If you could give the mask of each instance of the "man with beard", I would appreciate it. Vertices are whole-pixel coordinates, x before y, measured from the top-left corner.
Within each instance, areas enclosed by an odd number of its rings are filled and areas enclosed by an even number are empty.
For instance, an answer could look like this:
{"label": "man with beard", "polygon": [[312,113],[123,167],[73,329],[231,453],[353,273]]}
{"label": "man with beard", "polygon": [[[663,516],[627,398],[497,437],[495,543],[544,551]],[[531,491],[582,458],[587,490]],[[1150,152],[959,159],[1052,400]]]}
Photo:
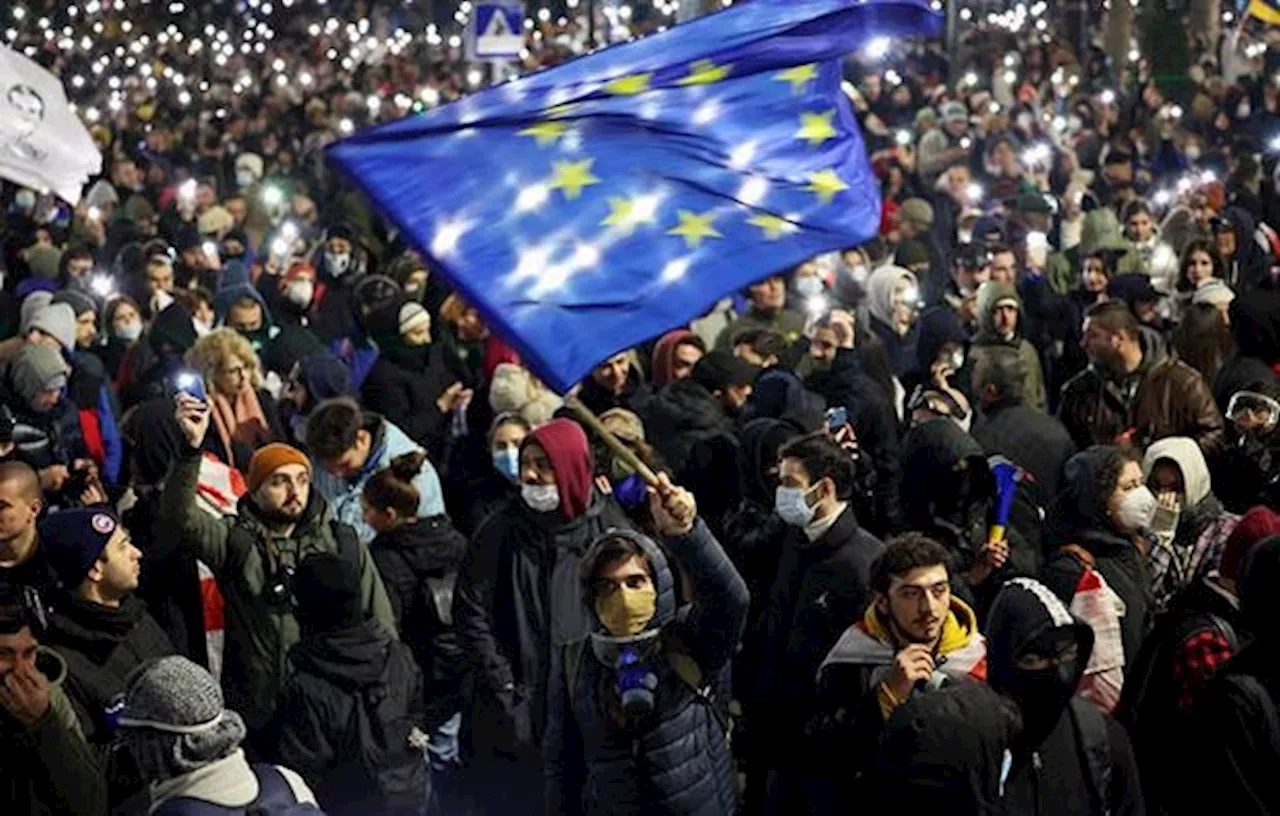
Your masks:
{"label": "man with beard", "polygon": [[1104,717],[1092,703],[1073,695],[1093,650],[1094,637],[1091,625],[1071,616],[1066,607],[1048,588],[1033,579],[1023,577],[1011,579],[998,594],[989,616],[988,681],[992,688],[1014,701],[1020,709],[1024,728],[1012,744],[1012,760],[1004,789],[1008,813],[1065,814],[1099,813],[1138,814],[1145,812],[1132,749],[1122,725]]}
{"label": "man with beard", "polygon": [[1167,351],[1156,334],[1142,330],[1125,302],[1111,301],[1093,306],[1086,315],[1082,344],[1091,365],[1063,385],[1058,415],[1081,450],[1095,444],[1117,444],[1126,441],[1140,447],[1168,436],[1187,436],[1198,442],[1206,458],[1212,458],[1224,444],[1224,420],[1202,375]]}
{"label": "man with beard", "polygon": [[278,442],[257,449],[246,474],[247,494],[241,499],[238,517],[212,517],[198,506],[196,490],[201,458],[199,450],[211,420],[208,404],[184,394],[177,397],[176,418],[188,445],[166,485],[162,502],[162,516],[176,526],[182,542],[213,571],[223,595],[226,609],[224,683],[234,708],[242,713],[255,742],[266,738],[284,673],[287,651],[300,637],[293,595],[293,575],[302,559],[315,553],[334,553],[350,563],[359,576],[363,613],[376,618],[395,634],[395,618],[384,587],[368,551],[351,527],[335,519],[327,501],[312,488],[312,468],[304,453]]}

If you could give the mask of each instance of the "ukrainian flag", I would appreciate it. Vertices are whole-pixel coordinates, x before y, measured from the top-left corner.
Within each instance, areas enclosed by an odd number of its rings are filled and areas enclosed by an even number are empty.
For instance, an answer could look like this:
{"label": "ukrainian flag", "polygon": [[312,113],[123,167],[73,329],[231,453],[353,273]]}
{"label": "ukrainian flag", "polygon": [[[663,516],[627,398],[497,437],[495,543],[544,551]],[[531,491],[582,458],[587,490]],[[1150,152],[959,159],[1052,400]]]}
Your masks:
{"label": "ukrainian flag", "polygon": [[1280,25],[1280,0],[1250,0],[1246,10],[1249,15],[1269,25]]}

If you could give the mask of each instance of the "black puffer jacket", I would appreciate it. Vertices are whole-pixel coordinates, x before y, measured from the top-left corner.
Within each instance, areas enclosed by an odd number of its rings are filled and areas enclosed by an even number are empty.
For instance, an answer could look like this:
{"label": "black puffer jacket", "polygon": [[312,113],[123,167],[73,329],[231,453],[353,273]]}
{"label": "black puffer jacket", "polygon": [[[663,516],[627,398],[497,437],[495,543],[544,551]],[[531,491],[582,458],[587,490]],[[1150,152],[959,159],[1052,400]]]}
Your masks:
{"label": "black puffer jacket", "polygon": [[1044,412],[1025,405],[1005,402],[985,408],[986,421],[974,427],[972,435],[988,455],[1002,455],[1025,469],[1035,480],[1028,485],[1028,490],[1042,508],[1051,506],[1059,491],[1059,485],[1065,463],[1076,451],[1076,446],[1062,423]]}
{"label": "black puffer jacket", "polygon": [[[704,699],[676,674],[666,650],[679,643],[679,652],[693,658],[707,683],[723,671],[742,632],[748,605],[747,588],[706,525],[698,521],[688,535],[665,543],[692,585],[694,598],[690,606],[677,608],[679,590],[665,550],[644,536],[635,535],[652,569],[657,598],[655,616],[647,628],[664,632],[656,651],[645,658],[656,679],[654,712],[641,723],[624,724],[619,708],[614,667],[602,662],[614,653],[594,637],[576,647],[581,655],[575,677],[568,679],[559,659],[551,683],[545,751],[547,783],[544,812],[550,816],[585,814],[688,814],[692,816],[728,816],[735,811],[734,776],[725,732],[713,707],[725,701]],[[604,631],[592,614],[594,633]],[[573,693],[567,691],[566,682],[573,682]]]}
{"label": "black puffer jacket", "polygon": [[467,739],[476,758],[538,759],[546,718],[547,683],[552,671],[551,661],[554,650],[589,633],[592,621],[583,602],[579,571],[582,556],[592,541],[609,528],[631,528],[629,520],[613,500],[595,494],[586,513],[568,522],[559,514],[537,515],[522,502],[513,502],[489,518],[474,535],[460,575],[453,607],[460,642],[475,675],[474,696],[468,706]]}
{"label": "black puffer jacket", "polygon": [[460,566],[466,551],[467,540],[456,531],[446,515],[419,520],[391,532],[380,534],[371,544],[370,551],[385,586],[399,625],[402,640],[410,646],[425,678],[428,728],[433,729],[461,709],[466,664],[453,625],[453,596]]}
{"label": "black puffer jacket", "polygon": [[[401,816],[422,813],[427,779],[421,750],[413,747],[409,738],[413,728],[422,728],[422,677],[407,646],[392,638],[377,621],[367,620],[357,626],[324,633],[309,633],[290,649],[288,657],[289,674],[282,687],[278,714],[280,763],[302,774],[327,814],[356,816],[373,813]],[[356,724],[356,705],[363,705],[367,715],[380,718],[373,728],[383,728],[387,738],[383,745],[361,746],[362,737]],[[396,795],[384,795],[366,765],[366,758],[378,757],[378,777],[395,780]]]}
{"label": "black puffer jacket", "polygon": [[[1013,747],[1013,760],[1005,789],[1006,812],[1047,816],[1089,814],[1142,814],[1145,810],[1132,748],[1122,726],[1103,715],[1090,703],[1074,695],[1074,690],[1084,672],[1095,640],[1089,625],[1071,616],[1062,602],[1037,581],[1021,578],[1006,584],[993,603],[988,624],[988,681],[993,689],[1018,701],[1022,715],[1022,731]],[[1022,674],[1014,666],[1027,647],[1040,636],[1057,629],[1070,629],[1078,648],[1073,677],[1055,686],[1038,677],[1036,686],[1023,691]]]}

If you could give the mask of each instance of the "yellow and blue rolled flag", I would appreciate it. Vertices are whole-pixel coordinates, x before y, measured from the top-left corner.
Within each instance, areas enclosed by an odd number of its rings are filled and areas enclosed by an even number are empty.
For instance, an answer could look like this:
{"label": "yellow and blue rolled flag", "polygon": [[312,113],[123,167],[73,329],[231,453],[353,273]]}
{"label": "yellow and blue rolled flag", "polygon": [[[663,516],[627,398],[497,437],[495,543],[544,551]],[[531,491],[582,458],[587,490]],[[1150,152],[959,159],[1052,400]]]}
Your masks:
{"label": "yellow and blue rolled flag", "polygon": [[330,156],[414,243],[546,383],[562,394],[611,355],[691,320],[727,294],[818,254],[859,244],[877,234],[881,198],[855,117],[841,87],[840,58],[876,39],[938,34],[942,19],[922,0],[753,0],[628,44],[616,46],[482,92],[427,113],[364,131],[329,147]]}
{"label": "yellow and blue rolled flag", "polygon": [[1269,25],[1280,25],[1280,0],[1250,0],[1246,10],[1247,14]]}

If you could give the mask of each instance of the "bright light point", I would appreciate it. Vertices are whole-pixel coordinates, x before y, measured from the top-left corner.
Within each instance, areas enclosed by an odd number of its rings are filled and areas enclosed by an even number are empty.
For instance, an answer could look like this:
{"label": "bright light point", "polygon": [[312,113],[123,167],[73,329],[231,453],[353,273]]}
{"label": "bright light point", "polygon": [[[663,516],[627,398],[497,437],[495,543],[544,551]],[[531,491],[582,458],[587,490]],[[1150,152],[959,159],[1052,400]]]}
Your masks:
{"label": "bright light point", "polygon": [[100,298],[105,298],[112,294],[115,288],[112,280],[108,275],[102,274],[96,274],[89,279],[90,290]]}
{"label": "bright light point", "polygon": [[755,206],[762,202],[768,193],[770,186],[768,180],[760,176],[751,176],[742,186],[737,197],[743,203],[751,206]]}
{"label": "bright light point", "polygon": [[691,258],[686,257],[674,260],[666,264],[661,272],[660,281],[667,284],[676,282],[684,278],[688,271],[691,265]]}
{"label": "bright light point", "polygon": [[601,257],[599,249],[592,244],[586,243],[577,244],[577,246],[571,259],[571,264],[575,267],[581,269],[588,269],[596,266],[600,263]]}
{"label": "bright light point", "polygon": [[477,69],[472,69],[467,72],[466,79],[469,86],[473,88],[478,87],[481,83],[483,79],[482,73]]}
{"label": "bright light point", "polygon": [[822,315],[828,309],[829,303],[828,298],[823,295],[815,295],[808,298],[805,302],[805,308],[807,313],[814,316]]}
{"label": "bright light point", "polygon": [[965,74],[962,81],[967,85],[973,86],[978,84],[979,78],[977,74],[971,71]]}
{"label": "bright light point", "polygon": [[438,256],[447,256],[453,254],[461,238],[470,228],[471,224],[465,221],[457,220],[450,220],[442,223],[433,237],[431,245],[431,252]]}
{"label": "bright light point", "polygon": [[1160,207],[1165,207],[1172,203],[1173,197],[1173,193],[1166,189],[1162,189],[1155,192],[1153,196],[1153,202]]}
{"label": "bright light point", "polygon": [[516,199],[516,211],[521,212],[526,212],[538,209],[549,199],[550,189],[545,184],[534,184],[521,190]]}
{"label": "bright light point", "polygon": [[350,118],[343,118],[339,123],[339,131],[344,135],[350,135],[354,130],[354,124]]}
{"label": "bright light point", "polygon": [[1280,152],[1280,135],[1276,135],[1271,138],[1268,144],[1269,148],[1272,152]]}
{"label": "bright light point", "polygon": [[895,132],[895,141],[897,145],[905,147],[911,144],[912,138],[910,131],[903,129]]}
{"label": "bright light point", "polygon": [[871,60],[878,60],[883,58],[888,52],[891,46],[891,40],[887,37],[875,37],[864,47],[863,52],[864,57]]}
{"label": "bright light point", "polygon": [[1007,84],[1014,84],[1017,80],[1017,75],[1016,71],[1010,70],[1006,70],[1003,75],[1004,82]]}
{"label": "bright light point", "polygon": [[546,270],[550,257],[550,251],[544,247],[537,247],[521,251],[516,268],[507,279],[508,284],[515,284],[538,277]]}
{"label": "bright light point", "polygon": [[720,104],[715,100],[709,100],[698,107],[695,111],[692,118],[694,124],[701,125],[705,125],[709,124],[719,117],[721,110]]}
{"label": "bright light point", "polygon": [[741,170],[745,169],[751,162],[757,150],[757,143],[754,141],[748,141],[739,145],[732,150],[729,157],[730,166],[734,169]]}
{"label": "bright light point", "polygon": [[1192,179],[1185,177],[1179,179],[1176,185],[1177,191],[1180,193],[1185,193],[1191,190],[1193,184]]}
{"label": "bright light point", "polygon": [[983,186],[979,183],[975,182],[971,182],[966,189],[966,194],[970,202],[977,202],[981,200],[985,193]]}

